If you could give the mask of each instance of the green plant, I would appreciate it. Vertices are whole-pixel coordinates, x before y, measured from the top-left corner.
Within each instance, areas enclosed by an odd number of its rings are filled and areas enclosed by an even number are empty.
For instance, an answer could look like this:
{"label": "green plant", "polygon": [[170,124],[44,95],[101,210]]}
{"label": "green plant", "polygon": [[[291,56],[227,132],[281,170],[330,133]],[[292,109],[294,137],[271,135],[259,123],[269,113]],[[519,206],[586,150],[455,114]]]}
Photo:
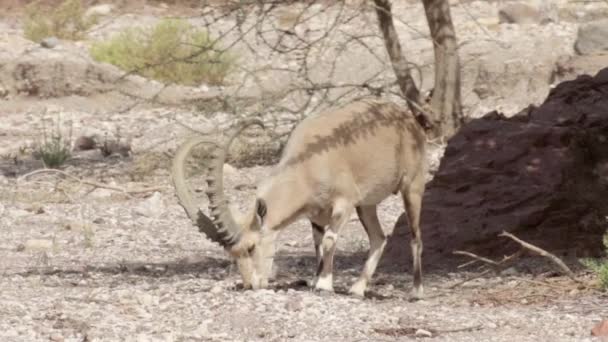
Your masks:
{"label": "green plant", "polygon": [[61,119],[58,117],[55,128],[52,132],[48,133],[43,119],[42,137],[43,141],[38,143],[36,150],[35,148],[36,156],[43,160],[45,167],[52,168],[57,168],[65,163],[71,156],[70,144],[72,132],[70,127],[69,133],[67,139],[61,131]]}
{"label": "green plant", "polygon": [[112,64],[128,72],[134,73],[166,83],[177,83],[187,85],[196,85],[202,82],[210,84],[221,84],[234,65],[235,58],[220,47],[208,34],[205,30],[196,29],[184,20],[176,19],[164,19],[152,28],[130,28],[118,34],[107,41],[97,42],[92,45],[91,54],[95,60]]}
{"label": "green plant", "polygon": [[66,0],[55,8],[42,5],[42,1],[35,1],[26,6],[25,10],[24,29],[24,33],[25,37],[33,41],[38,42],[47,37],[54,36],[61,39],[74,40],[79,40],[83,38],[87,30],[98,22],[96,17],[85,17],[85,10],[82,5],[81,0]]}
{"label": "green plant", "polygon": [[[601,289],[608,290],[608,258],[600,259],[593,259],[587,258],[581,260],[581,263],[596,273],[598,277]],[[603,243],[606,249],[606,253],[608,253],[608,230],[603,238]]]}

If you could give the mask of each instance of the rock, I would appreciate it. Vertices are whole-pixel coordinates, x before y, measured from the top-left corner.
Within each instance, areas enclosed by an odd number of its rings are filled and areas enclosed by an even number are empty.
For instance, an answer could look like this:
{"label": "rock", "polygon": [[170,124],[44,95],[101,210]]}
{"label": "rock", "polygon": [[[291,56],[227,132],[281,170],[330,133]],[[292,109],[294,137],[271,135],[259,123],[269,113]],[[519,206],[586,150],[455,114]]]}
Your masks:
{"label": "rock", "polygon": [[299,297],[293,297],[289,296],[285,304],[285,309],[289,312],[294,312],[301,311],[303,308],[302,299]]}
{"label": "rock", "polygon": [[536,23],[541,23],[541,16],[539,11],[535,8],[527,4],[523,3],[512,3],[506,5],[498,11],[499,23],[527,24]]}
{"label": "rock", "polygon": [[603,53],[608,52],[608,19],[604,19],[582,24],[579,28],[574,46],[576,53],[580,55],[587,55],[597,53]]}
{"label": "rock", "polygon": [[552,84],[575,79],[578,75],[587,74],[595,74],[600,70],[608,65],[608,54],[594,54],[590,55],[572,55],[574,56],[567,55],[561,56],[556,62],[551,74],[550,81]]}
{"label": "rock", "polygon": [[44,239],[30,239],[25,242],[22,246],[17,249],[19,250],[37,252],[47,252],[52,250],[54,244],[52,240]]}
{"label": "rock", "polygon": [[504,276],[517,276],[519,273],[516,268],[512,267],[510,267],[500,272],[501,275]]}
{"label": "rock", "polygon": [[593,328],[591,332],[592,336],[608,336],[608,319],[605,319],[600,322]]}
{"label": "rock", "polygon": [[9,210],[7,214],[8,214],[14,218],[20,218],[22,217],[29,216],[31,213],[26,210],[22,209],[11,209],[13,210]]}
{"label": "rock", "polygon": [[216,286],[218,285],[214,286],[210,289],[210,293],[214,294],[218,294],[222,292],[223,292],[223,290],[221,286]]}
{"label": "rock", "polygon": [[[426,187],[421,216],[426,262],[438,262],[445,259],[451,251],[459,249],[490,257],[501,257],[515,252],[517,245],[496,237],[504,229],[515,230],[519,238],[550,251],[570,252],[574,255],[603,256],[602,237],[606,230],[605,219],[608,214],[608,174],[603,170],[608,160],[608,68],[604,68],[594,76],[582,75],[572,81],[563,82],[553,88],[542,105],[525,109],[515,116],[508,118],[495,111],[467,123],[449,141],[438,170]],[[397,222],[392,238],[388,242],[382,264],[388,267],[400,266],[411,261],[409,246],[403,241],[409,241],[406,215],[402,215]]]}
{"label": "rock", "polygon": [[55,37],[48,37],[41,40],[40,44],[42,47],[50,49],[54,48],[59,45],[59,39]]}
{"label": "rock", "polygon": [[64,341],[64,337],[59,333],[52,333],[49,338],[52,341],[56,342],[60,342]]}
{"label": "rock", "polygon": [[112,196],[112,195],[115,191],[109,189],[101,188],[97,188],[88,195],[91,196],[95,198],[107,198]]}
{"label": "rock", "polygon": [[92,149],[96,148],[96,143],[93,137],[85,136],[80,136],[75,140],[73,150],[76,151],[92,150]]}
{"label": "rock", "polygon": [[148,306],[157,306],[159,303],[159,296],[155,296],[145,293],[142,294],[137,296],[138,301],[141,305]]}
{"label": "rock", "polygon": [[95,17],[106,16],[110,14],[114,10],[115,6],[112,4],[100,4],[98,5],[92,6],[87,9],[85,13],[85,17]]}
{"label": "rock", "polygon": [[105,141],[105,142],[99,146],[101,152],[104,157],[108,157],[114,155],[119,155],[123,157],[128,157],[132,152],[132,148],[130,143],[115,140]]}
{"label": "rock", "polygon": [[415,336],[418,337],[432,337],[433,335],[430,331],[423,329],[417,329],[415,332]]}
{"label": "rock", "polygon": [[226,162],[223,166],[223,172],[225,177],[232,177],[238,175],[238,169],[227,163]]}
{"label": "rock", "polygon": [[159,192],[154,192],[152,196],[149,197],[135,208],[135,213],[139,214],[139,215],[152,218],[156,218],[160,216],[164,211],[164,205],[163,201],[162,196]]}

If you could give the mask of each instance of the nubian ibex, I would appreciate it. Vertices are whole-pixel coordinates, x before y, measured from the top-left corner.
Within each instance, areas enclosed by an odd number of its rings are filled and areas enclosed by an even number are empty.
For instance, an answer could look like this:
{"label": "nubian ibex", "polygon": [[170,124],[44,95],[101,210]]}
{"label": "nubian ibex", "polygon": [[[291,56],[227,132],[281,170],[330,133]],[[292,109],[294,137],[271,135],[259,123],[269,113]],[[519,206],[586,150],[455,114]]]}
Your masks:
{"label": "nubian ibex", "polygon": [[[264,126],[258,119],[247,119],[238,124],[228,136],[226,143],[221,146],[205,137],[194,137],[180,146],[173,161],[172,176],[178,199],[189,217],[207,237],[223,246],[236,260],[245,288],[267,288],[275,251],[275,238],[279,231],[300,217],[306,217],[311,221],[317,260],[317,273],[313,282],[315,289],[333,291],[332,269],[337,237],[355,210],[369,238],[370,250],[359,279],[350,287],[350,293],[362,297],[381,257],[387,240],[377,216],[377,205],[391,194],[401,193],[412,233],[411,243],[413,259],[413,296],[419,298],[423,296],[421,261],[422,245],[420,227],[421,202],[425,186],[426,161],[425,152],[426,138],[424,130],[409,111],[393,103],[376,100],[361,100],[330,111],[303,119],[292,132],[283,150],[281,158],[268,177],[260,182],[252,211],[238,219],[230,209],[223,190],[223,167],[228,150],[234,138],[247,127],[253,125]],[[207,183],[211,218],[200,211],[185,181],[184,162],[192,148],[202,143],[212,143],[217,146],[212,152]]]}

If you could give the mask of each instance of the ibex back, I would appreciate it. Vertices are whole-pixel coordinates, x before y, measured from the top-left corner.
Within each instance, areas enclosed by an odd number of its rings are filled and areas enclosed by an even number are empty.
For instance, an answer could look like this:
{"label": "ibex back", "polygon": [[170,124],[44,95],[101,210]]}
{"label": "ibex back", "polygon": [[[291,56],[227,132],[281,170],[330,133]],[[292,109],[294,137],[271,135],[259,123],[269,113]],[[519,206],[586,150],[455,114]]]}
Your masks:
{"label": "ibex back", "polygon": [[300,217],[306,217],[311,221],[318,266],[313,285],[318,290],[333,291],[332,269],[337,238],[355,210],[369,238],[370,250],[361,274],[349,292],[362,297],[381,257],[387,239],[377,217],[377,205],[391,194],[401,193],[408,216],[412,236],[413,272],[414,278],[413,295],[419,298],[423,295],[421,261],[422,245],[420,227],[420,214],[426,174],[425,134],[410,112],[392,103],[375,100],[362,100],[303,120],[292,133],[285,147],[280,161],[271,172],[258,186],[255,202],[249,214],[240,217],[231,212],[223,194],[222,171],[228,149],[232,141],[243,129],[254,124],[261,125],[260,121],[252,119],[242,121],[230,135],[224,146],[215,150],[209,167],[208,190],[212,218],[207,217],[198,208],[184,181],[184,163],[192,148],[201,143],[212,142],[205,138],[192,138],[179,148],[173,161],[173,178],[178,198],[188,215],[211,240],[219,243],[236,259],[245,287],[263,288],[268,285],[275,249],[275,241],[278,231]]}

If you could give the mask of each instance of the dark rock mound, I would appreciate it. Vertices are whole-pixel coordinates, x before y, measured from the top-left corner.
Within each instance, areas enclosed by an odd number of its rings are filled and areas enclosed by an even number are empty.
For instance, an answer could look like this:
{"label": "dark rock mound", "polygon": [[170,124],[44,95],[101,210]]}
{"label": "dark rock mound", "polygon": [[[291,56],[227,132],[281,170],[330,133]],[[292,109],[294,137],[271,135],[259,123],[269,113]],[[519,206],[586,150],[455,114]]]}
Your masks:
{"label": "dark rock mound", "polygon": [[[427,186],[423,204],[422,223],[425,263],[449,261],[452,250],[464,249],[492,256],[500,256],[511,252],[517,247],[514,243],[496,236],[503,230],[509,231],[526,240],[550,251],[578,257],[599,255],[602,249],[601,238],[608,226],[608,68],[604,68],[594,77],[584,75],[562,83],[553,89],[540,107],[529,107],[509,119],[494,111],[479,119],[472,120],[450,140],[439,168],[434,178]],[[411,261],[409,246],[409,231],[404,214],[398,222],[383,259],[383,265],[402,265]]]}

